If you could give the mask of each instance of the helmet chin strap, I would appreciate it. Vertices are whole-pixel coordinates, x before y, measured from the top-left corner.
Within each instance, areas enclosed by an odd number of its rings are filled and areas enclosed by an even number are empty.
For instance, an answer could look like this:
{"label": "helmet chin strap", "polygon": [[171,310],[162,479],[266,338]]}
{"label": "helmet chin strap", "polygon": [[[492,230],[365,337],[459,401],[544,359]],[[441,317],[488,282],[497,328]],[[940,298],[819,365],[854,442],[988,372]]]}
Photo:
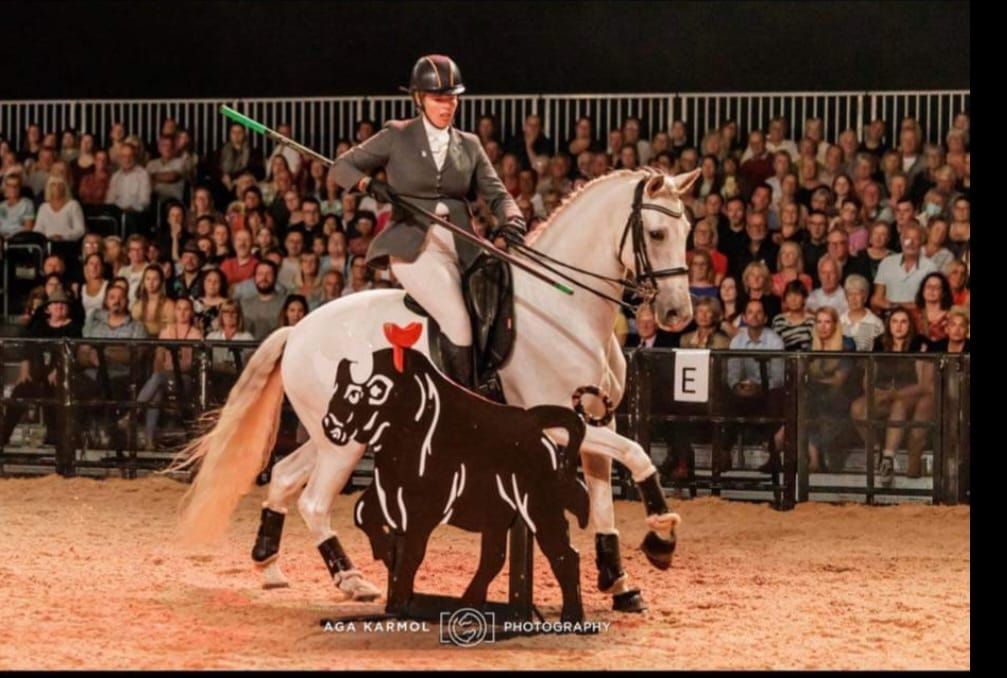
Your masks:
{"label": "helmet chin strap", "polygon": [[428,116],[423,105],[423,94],[418,92],[414,94],[414,102],[420,110],[421,113],[426,120],[437,129],[446,129],[450,127],[450,123],[447,127],[441,127],[434,122],[429,115]]}
{"label": "helmet chin strap", "polygon": [[447,129],[451,126],[450,125],[443,127],[441,127],[438,125],[426,115],[425,111],[424,110],[423,114],[427,121],[436,128],[440,130]]}

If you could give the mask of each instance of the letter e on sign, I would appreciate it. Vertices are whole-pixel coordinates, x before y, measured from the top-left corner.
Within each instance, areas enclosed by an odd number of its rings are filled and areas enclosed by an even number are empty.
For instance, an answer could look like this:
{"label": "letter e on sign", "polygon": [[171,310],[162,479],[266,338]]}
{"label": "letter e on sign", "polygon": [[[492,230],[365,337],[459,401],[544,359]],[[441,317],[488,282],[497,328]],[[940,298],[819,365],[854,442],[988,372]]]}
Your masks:
{"label": "letter e on sign", "polygon": [[709,398],[709,379],[710,351],[705,349],[674,349],[675,360],[674,399],[681,402],[707,402]]}

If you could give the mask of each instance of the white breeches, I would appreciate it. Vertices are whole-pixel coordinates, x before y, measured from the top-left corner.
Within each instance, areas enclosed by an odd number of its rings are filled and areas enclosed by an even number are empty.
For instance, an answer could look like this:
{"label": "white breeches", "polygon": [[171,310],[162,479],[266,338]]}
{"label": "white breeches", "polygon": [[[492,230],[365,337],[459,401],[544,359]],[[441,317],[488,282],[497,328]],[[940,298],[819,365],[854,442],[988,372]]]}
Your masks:
{"label": "white breeches", "polygon": [[406,290],[437,322],[450,341],[457,346],[468,346],[472,344],[472,335],[470,321],[462,293],[459,262],[452,233],[439,225],[431,225],[422,251],[414,261],[409,263],[395,257],[391,257],[391,270]]}

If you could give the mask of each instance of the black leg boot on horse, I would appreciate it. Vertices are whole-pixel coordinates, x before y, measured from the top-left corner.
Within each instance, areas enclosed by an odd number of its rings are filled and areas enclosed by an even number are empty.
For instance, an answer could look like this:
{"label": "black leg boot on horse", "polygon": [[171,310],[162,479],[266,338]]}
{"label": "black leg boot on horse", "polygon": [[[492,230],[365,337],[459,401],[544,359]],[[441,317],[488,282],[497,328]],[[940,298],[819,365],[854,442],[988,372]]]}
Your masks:
{"label": "black leg boot on horse", "polygon": [[[680,521],[679,515],[671,512],[667,504],[663,489],[660,484],[657,471],[639,483],[637,483],[643,499],[649,523],[653,529],[648,532],[640,547],[651,564],[658,569],[665,570],[670,568],[676,545],[675,531]],[[668,532],[669,536],[665,537],[657,532]]]}
{"label": "black leg boot on horse", "polygon": [[639,589],[628,587],[628,576],[622,567],[618,534],[597,533],[595,536],[596,564],[598,571],[598,589],[603,593],[610,593],[613,597],[613,610],[620,612],[640,613],[647,609]]}
{"label": "black leg boot on horse", "polygon": [[363,578],[360,572],[353,565],[337,537],[333,535],[318,545],[318,549],[337,588],[348,599],[361,602],[369,602],[377,599],[381,592]]}
{"label": "black leg boot on horse", "polygon": [[284,588],[289,585],[275,565],[279,551],[285,517],[285,513],[272,510],[267,507],[263,507],[260,520],[260,524],[256,540],[251,556],[257,567],[264,571],[265,577],[263,589]]}

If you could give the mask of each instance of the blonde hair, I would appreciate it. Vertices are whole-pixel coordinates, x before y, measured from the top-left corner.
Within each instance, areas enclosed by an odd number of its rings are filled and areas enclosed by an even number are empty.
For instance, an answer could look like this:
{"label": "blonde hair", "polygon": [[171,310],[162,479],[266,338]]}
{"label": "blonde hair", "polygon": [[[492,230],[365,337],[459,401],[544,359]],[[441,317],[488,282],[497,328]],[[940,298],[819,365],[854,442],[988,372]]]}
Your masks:
{"label": "blonde hair", "polygon": [[44,191],[44,202],[51,202],[52,196],[52,191],[55,186],[60,185],[64,187],[64,199],[68,201],[71,199],[70,190],[66,180],[59,176],[50,176],[46,183]]}
{"label": "blonde hair", "polygon": [[832,306],[823,306],[816,310],[814,315],[816,320],[818,316],[823,313],[829,315],[834,324],[834,330],[832,336],[827,340],[827,344],[823,344],[821,339],[817,331],[812,332],[812,351],[840,351],[843,347],[843,336],[838,313]]}
{"label": "blonde hair", "polygon": [[695,300],[694,305],[694,311],[700,307],[705,306],[709,307],[712,315],[713,327],[716,329],[720,324],[723,318],[723,310],[719,299],[715,297],[701,297]]}
{"label": "blonde hair", "polygon": [[[245,330],[244,317],[240,303],[232,299],[227,299],[219,305],[218,317],[221,317],[225,311],[236,311],[236,328],[239,333]],[[221,331],[223,328],[222,321],[220,325]]]}
{"label": "blonde hair", "polygon": [[796,269],[799,275],[804,273],[803,258],[800,245],[793,241],[784,241],[780,246],[777,259],[776,267],[778,272],[783,269],[782,256],[785,249],[791,249],[796,250]]}
{"label": "blonde hair", "polygon": [[741,276],[742,288],[746,293],[748,290],[748,278],[752,272],[758,270],[763,273],[764,282],[762,291],[764,295],[772,293],[772,281],[768,267],[763,261],[753,261],[746,266]]}
{"label": "blonde hair", "polygon": [[960,317],[964,319],[968,327],[970,327],[970,311],[968,307],[961,305],[956,305],[951,307],[948,312],[948,320],[953,317]]}
{"label": "blonde hair", "polygon": [[712,257],[708,251],[701,249],[695,249],[691,254],[688,259],[690,270],[692,264],[697,258],[701,258],[705,260],[707,264],[707,272],[705,282],[710,283],[715,283],[715,273]]}

